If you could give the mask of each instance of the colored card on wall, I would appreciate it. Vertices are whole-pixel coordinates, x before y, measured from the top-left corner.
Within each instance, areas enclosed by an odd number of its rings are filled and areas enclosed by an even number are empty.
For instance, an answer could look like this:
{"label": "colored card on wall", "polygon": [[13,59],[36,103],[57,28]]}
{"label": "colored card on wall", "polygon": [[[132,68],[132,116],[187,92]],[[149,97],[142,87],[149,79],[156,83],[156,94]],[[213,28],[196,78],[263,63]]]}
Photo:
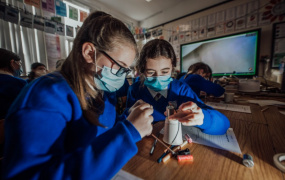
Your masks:
{"label": "colored card on wall", "polygon": [[20,25],[24,27],[32,28],[33,26],[33,15],[31,13],[23,12],[25,11],[20,11]]}
{"label": "colored card on wall", "polygon": [[19,10],[9,6],[6,6],[5,9],[5,13],[4,20],[15,24],[18,24],[19,18]]}
{"label": "colored card on wall", "polygon": [[39,16],[34,16],[33,28],[38,29],[36,30],[44,31],[44,26],[45,22],[44,18],[43,18]]}
{"label": "colored card on wall", "polygon": [[42,9],[49,12],[54,13],[55,13],[55,1],[53,0],[42,0]]}
{"label": "colored card on wall", "polygon": [[24,3],[35,7],[38,8],[40,8],[40,0],[24,0]]}
{"label": "colored card on wall", "polygon": [[66,25],[66,36],[74,37],[74,30],[72,26],[70,26]]}
{"label": "colored card on wall", "polygon": [[80,22],[82,22],[87,18],[88,14],[88,13],[80,10]]}
{"label": "colored card on wall", "polygon": [[48,68],[51,72],[52,71],[56,69],[56,63],[61,57],[60,39],[58,35],[47,34],[45,35],[46,43],[47,56]]}
{"label": "colored card on wall", "polygon": [[4,3],[0,3],[0,19],[4,19],[5,13],[5,9],[6,5]]}
{"label": "colored card on wall", "polygon": [[51,17],[51,20],[56,22],[61,23],[62,19],[62,18],[58,16],[53,16],[55,17]]}
{"label": "colored card on wall", "polygon": [[225,24],[223,23],[219,23],[217,24],[216,25],[216,35],[219,35],[224,34]]}
{"label": "colored card on wall", "polygon": [[57,23],[56,28],[56,34],[63,36],[65,35],[65,25],[62,23]]}
{"label": "colored card on wall", "polygon": [[56,30],[56,22],[54,22],[50,20],[46,19],[45,22],[45,26],[44,31],[48,33],[55,34]]}
{"label": "colored card on wall", "polygon": [[66,13],[67,9],[66,11],[66,5],[63,1],[59,0],[56,0],[55,4],[56,8],[56,14],[64,17],[67,17],[67,11]]}
{"label": "colored card on wall", "polygon": [[69,6],[69,18],[74,20],[77,21],[78,21],[78,9],[71,6]]}

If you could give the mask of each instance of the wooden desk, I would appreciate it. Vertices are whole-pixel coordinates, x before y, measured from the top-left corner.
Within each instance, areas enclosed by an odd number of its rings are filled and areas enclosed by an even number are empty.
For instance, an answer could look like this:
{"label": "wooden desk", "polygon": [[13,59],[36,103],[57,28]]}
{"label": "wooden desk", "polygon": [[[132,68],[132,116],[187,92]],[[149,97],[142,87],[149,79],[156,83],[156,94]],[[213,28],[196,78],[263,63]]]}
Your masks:
{"label": "wooden desk", "polygon": [[[148,154],[154,141],[153,137],[147,137],[137,143],[139,150],[136,156],[131,159],[122,169],[134,175],[147,180],[156,179],[162,180],[167,179],[218,179],[216,180],[225,179],[227,180],[232,179],[281,180],[285,180],[285,174],[280,171],[274,166],[273,159],[274,153],[285,153],[285,115],[279,114],[277,107],[272,106],[267,110],[263,112],[259,111],[262,109],[257,105],[249,104],[251,107],[252,114],[248,114],[226,111],[220,111],[223,113],[229,118],[231,125],[234,131],[240,147],[243,154],[248,153],[253,157],[254,163],[254,167],[250,168],[246,167],[242,164],[242,155],[197,144],[187,144],[187,146],[190,150],[194,158],[194,162],[185,164],[179,164],[177,160],[172,157],[167,163],[157,163],[157,159],[161,156],[165,148],[159,142],[157,145],[152,156]],[[154,134],[163,127],[163,121],[154,125]],[[162,135],[160,135],[160,139],[162,139]]]}

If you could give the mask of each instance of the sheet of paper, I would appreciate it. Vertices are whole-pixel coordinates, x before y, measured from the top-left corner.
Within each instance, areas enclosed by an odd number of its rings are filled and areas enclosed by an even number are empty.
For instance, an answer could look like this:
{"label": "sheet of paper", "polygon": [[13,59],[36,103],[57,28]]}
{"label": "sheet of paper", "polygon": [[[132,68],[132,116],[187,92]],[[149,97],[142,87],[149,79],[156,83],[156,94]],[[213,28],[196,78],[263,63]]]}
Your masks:
{"label": "sheet of paper", "polygon": [[187,133],[192,139],[194,143],[200,144],[216,148],[225,150],[242,154],[238,143],[235,135],[232,128],[230,128],[228,129],[226,134],[222,135],[211,135],[203,133],[199,128],[188,126],[182,126],[182,133],[185,134]]}
{"label": "sheet of paper", "polygon": [[206,105],[213,107],[215,109],[219,109],[232,111],[241,112],[247,113],[251,113],[251,111],[250,106],[241,105],[231,104],[216,103],[214,102],[207,102]]}
{"label": "sheet of paper", "polygon": [[111,180],[144,180],[131,174],[121,169]]}
{"label": "sheet of paper", "polygon": [[276,105],[285,105],[285,103],[280,101],[272,100],[248,100],[249,103],[259,104],[261,106]]}
{"label": "sheet of paper", "polygon": [[285,115],[285,111],[278,111],[282,114]]}

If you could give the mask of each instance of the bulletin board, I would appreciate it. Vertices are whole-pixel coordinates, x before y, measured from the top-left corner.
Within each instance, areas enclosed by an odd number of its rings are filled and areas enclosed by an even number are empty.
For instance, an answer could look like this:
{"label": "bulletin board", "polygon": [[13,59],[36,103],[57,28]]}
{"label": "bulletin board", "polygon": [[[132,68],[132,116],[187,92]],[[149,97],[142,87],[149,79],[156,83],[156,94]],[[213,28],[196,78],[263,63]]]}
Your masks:
{"label": "bulletin board", "polygon": [[272,47],[272,57],[271,55],[272,63],[272,68],[279,68],[279,65],[282,59],[285,55],[285,21],[283,22],[273,24],[273,30]]}

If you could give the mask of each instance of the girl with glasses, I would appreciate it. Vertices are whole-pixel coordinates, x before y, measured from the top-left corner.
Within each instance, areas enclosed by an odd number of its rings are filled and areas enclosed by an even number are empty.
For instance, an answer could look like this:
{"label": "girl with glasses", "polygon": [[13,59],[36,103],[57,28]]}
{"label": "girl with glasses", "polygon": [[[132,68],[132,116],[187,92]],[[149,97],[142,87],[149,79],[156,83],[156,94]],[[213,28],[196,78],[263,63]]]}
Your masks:
{"label": "girl with glasses", "polygon": [[170,119],[177,119],[182,122],[183,125],[190,126],[198,126],[204,133],[216,135],[220,135],[225,133],[229,127],[229,121],[224,115],[203,103],[191,89],[188,85],[171,77],[172,72],[176,66],[176,57],[172,46],[166,40],[156,39],[147,42],[141,51],[137,66],[141,74],[139,83],[137,82],[130,86],[127,98],[127,107],[131,107],[139,98],[155,107],[154,108],[153,118],[154,116],[154,122],[162,121],[166,118],[164,113],[167,105],[171,104],[179,109],[178,113],[170,117]]}
{"label": "girl with glasses", "polygon": [[115,91],[123,85],[127,70],[137,55],[137,47],[132,34],[122,22],[108,14],[101,12],[96,12],[89,15],[78,32],[71,52],[64,62],[60,71],[43,76],[31,83],[25,88],[8,113],[5,125],[5,150],[3,166],[3,179],[111,179],[137,151],[136,143],[145,136],[151,134],[153,117],[151,115],[153,110],[150,105],[142,101],[137,101],[131,109],[127,118],[116,123],[116,114],[114,102]]}

